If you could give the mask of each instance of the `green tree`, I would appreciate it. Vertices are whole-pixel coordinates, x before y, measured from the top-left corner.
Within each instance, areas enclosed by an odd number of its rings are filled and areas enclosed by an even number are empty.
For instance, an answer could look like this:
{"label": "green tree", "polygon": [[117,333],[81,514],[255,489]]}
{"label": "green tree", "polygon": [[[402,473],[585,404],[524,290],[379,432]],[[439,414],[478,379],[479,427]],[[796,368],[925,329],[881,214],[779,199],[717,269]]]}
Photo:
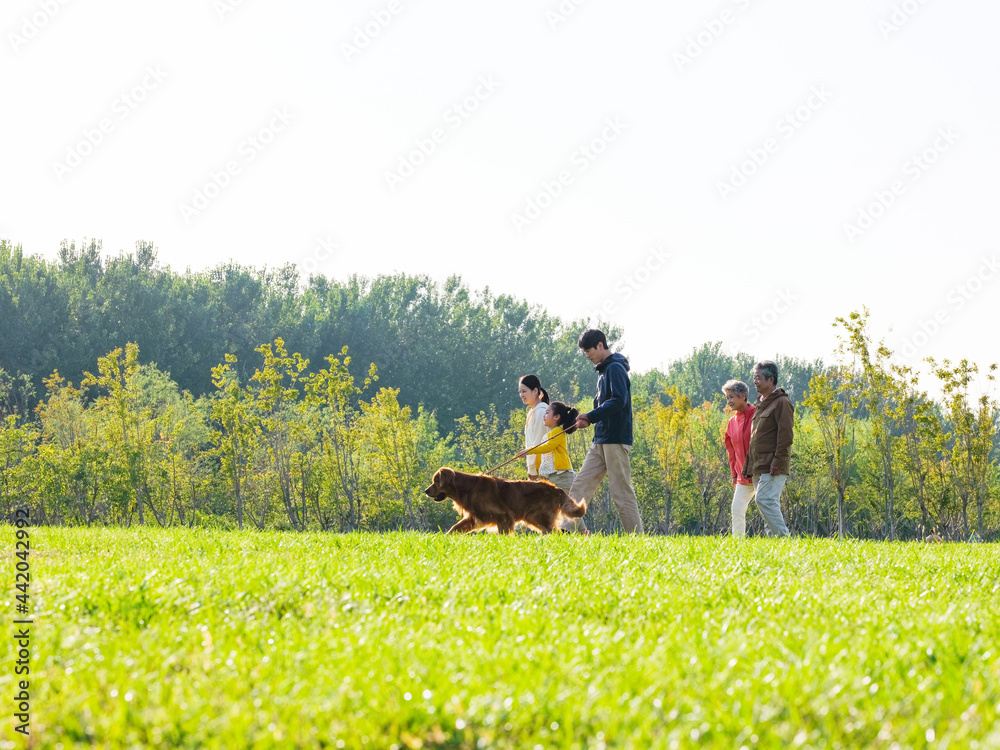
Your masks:
{"label": "green tree", "polygon": [[[465,415],[455,421],[454,441],[461,464],[459,469],[475,473],[484,472],[502,464],[524,447],[523,431],[525,420],[525,411],[518,409],[510,412],[506,425],[497,413],[495,405],[490,404],[487,410],[471,416]],[[501,468],[495,475],[508,478],[525,478],[525,463],[514,461]]]}
{"label": "green tree", "polygon": [[[29,494],[27,490],[30,485],[23,470],[26,461],[35,455],[38,433],[36,425],[24,422],[14,415],[10,415],[0,420],[0,508],[8,519],[15,508],[27,504]],[[37,512],[34,517],[39,518]]]}
{"label": "green tree", "polygon": [[728,459],[724,439],[728,418],[717,402],[705,401],[700,407],[691,409],[686,438],[687,448],[687,463],[692,473],[699,500],[698,509],[698,526],[702,534],[711,534],[722,530],[725,525],[727,503],[732,498]]}
{"label": "green tree", "polygon": [[116,467],[121,473],[134,500],[140,525],[145,523],[144,509],[148,505],[161,526],[165,520],[163,514],[154,506],[150,491],[149,478],[155,433],[155,422],[152,409],[143,404],[143,395],[138,380],[140,369],[138,345],[129,342],[124,350],[117,348],[104,357],[98,358],[98,375],[87,372],[81,384],[84,388],[93,386],[103,390],[107,393],[97,398],[92,407],[101,419],[100,429]]}
{"label": "green tree", "polygon": [[838,538],[842,539],[846,536],[845,519],[845,497],[850,481],[857,452],[855,438],[856,419],[854,413],[858,407],[857,384],[850,369],[838,368],[826,373],[815,373],[811,379],[803,402],[816,422],[821,435],[830,477],[837,492],[837,528]]}
{"label": "green tree", "polygon": [[430,482],[435,472],[443,466],[452,465],[454,461],[454,449],[450,442],[450,436],[442,438],[439,433],[439,428],[434,414],[419,406],[414,426],[416,442],[416,452],[417,460],[414,473],[415,484],[413,490],[417,500],[415,511],[421,528],[445,530],[455,523],[454,509],[447,504],[432,502],[422,491]]}
{"label": "green tree", "polygon": [[[33,468],[39,493],[37,517],[53,523],[74,522],[91,525],[99,519],[108,518],[104,487],[110,474],[110,456],[100,435],[96,417],[86,410],[83,393],[56,372],[44,381],[48,397],[36,408],[40,426],[40,440]],[[47,500],[50,505],[48,512],[45,507]],[[118,523],[122,518],[113,518]]]}
{"label": "green tree", "polygon": [[204,449],[211,441],[211,435],[200,408],[189,392],[177,395],[175,387],[170,399],[160,407],[157,419],[155,446],[158,450],[155,455],[155,471],[159,481],[157,486],[170,510],[170,524],[175,516],[180,524],[190,526],[195,523],[197,512],[202,509],[207,499],[210,478],[202,456]]}
{"label": "green tree", "polygon": [[[752,404],[758,395],[752,384],[752,370],[757,360],[752,355],[742,352],[727,354],[722,351],[723,342],[709,342],[693,350],[688,357],[671,362],[668,367],[668,374],[664,377],[668,383],[676,386],[695,403],[714,400],[723,384],[731,379],[745,380],[750,391],[749,400]],[[779,372],[779,386],[785,389],[794,403],[798,404],[809,380],[814,373],[824,371],[822,360],[808,361],[779,356],[776,360]]]}
{"label": "green tree", "polygon": [[[211,415],[218,425],[211,437],[223,471],[234,493],[237,526],[241,531],[244,527],[244,514],[246,510],[246,496],[253,468],[253,458],[258,446],[258,417],[254,407],[254,394],[249,388],[241,386],[238,378],[231,366],[237,363],[235,355],[226,354],[224,362],[212,368],[212,379],[218,393],[211,403]],[[258,518],[251,512],[250,517],[258,528],[264,528],[264,513]]]}
{"label": "green tree", "polygon": [[978,366],[964,359],[954,366],[946,358],[940,365],[932,358],[926,359],[941,382],[945,398],[945,409],[951,428],[953,443],[951,454],[952,473],[962,502],[962,519],[965,536],[969,536],[968,506],[972,500],[976,503],[978,536],[982,540],[984,533],[983,518],[984,506],[988,495],[990,477],[997,465],[991,455],[997,427],[997,402],[989,391],[995,379],[996,364],[990,365],[986,373],[986,387],[978,398],[973,397],[971,388],[974,376],[979,372]]}
{"label": "green tree", "polygon": [[783,503],[787,508],[788,526],[793,534],[802,533],[832,535],[836,524],[835,510],[830,511],[830,506],[835,504],[836,493],[829,477],[830,470],[823,437],[816,421],[808,411],[799,409],[795,414],[795,438],[793,446],[790,474],[782,496]]}
{"label": "green tree", "polygon": [[278,336],[273,343],[259,346],[256,350],[263,358],[263,367],[257,369],[251,379],[257,417],[256,426],[266,447],[270,473],[293,529],[305,531],[308,513],[306,498],[296,498],[294,490],[293,462],[300,459],[310,438],[304,431],[298,384],[302,371],[308,366],[308,360],[297,353],[289,355],[282,338]]}
{"label": "green tree", "polygon": [[934,404],[928,399],[926,394],[917,388],[917,378],[913,376],[907,380],[904,396],[901,440],[902,444],[901,459],[911,483],[921,514],[921,535],[937,530],[942,530],[943,521],[940,512],[935,512],[935,505],[931,500],[931,489],[936,473],[940,471],[945,455],[950,434],[946,432]]}
{"label": "green tree", "polygon": [[676,386],[667,386],[664,392],[672,402],[666,407],[658,402],[654,403],[649,411],[642,413],[642,428],[648,431],[651,436],[651,443],[656,446],[656,457],[664,499],[660,527],[661,533],[669,534],[673,523],[674,506],[679,494],[684,473],[688,466],[686,448],[688,434],[693,416],[691,399]]}
{"label": "green tree", "polygon": [[[315,427],[318,436],[320,461],[327,480],[327,492],[335,498],[342,498],[345,502],[343,509],[333,513],[338,517],[341,530],[355,530],[361,527],[365,499],[362,492],[362,469],[360,465],[364,441],[358,420],[361,415],[359,401],[364,393],[378,378],[375,364],[371,364],[361,387],[356,386],[355,378],[348,372],[351,359],[346,346],[340,350],[340,357],[331,355],[326,358],[329,366],[304,379],[306,401],[314,410],[318,418]],[[317,497],[317,516],[325,529],[332,522],[325,507],[320,505]]]}
{"label": "green tree", "polygon": [[361,426],[367,448],[367,459],[374,486],[391,497],[397,507],[402,509],[406,526],[414,529],[422,527],[414,509],[413,501],[417,494],[421,476],[418,469],[418,431],[410,407],[399,405],[397,389],[381,388],[371,401],[361,403]]}
{"label": "green tree", "polygon": [[34,387],[30,377],[22,373],[11,375],[0,366],[0,419],[4,419],[9,416],[17,416],[24,419],[29,417],[31,404],[35,394]]}
{"label": "green tree", "polygon": [[864,307],[861,313],[854,310],[847,319],[838,317],[835,324],[843,328],[848,336],[846,342],[842,341],[848,352],[854,356],[858,366],[862,397],[868,410],[876,456],[879,464],[884,503],[885,535],[890,540],[896,539],[895,500],[897,469],[895,462],[899,425],[903,417],[900,394],[904,391],[909,369],[890,364],[892,353],[882,340],[876,347],[872,341],[868,328],[869,311]]}

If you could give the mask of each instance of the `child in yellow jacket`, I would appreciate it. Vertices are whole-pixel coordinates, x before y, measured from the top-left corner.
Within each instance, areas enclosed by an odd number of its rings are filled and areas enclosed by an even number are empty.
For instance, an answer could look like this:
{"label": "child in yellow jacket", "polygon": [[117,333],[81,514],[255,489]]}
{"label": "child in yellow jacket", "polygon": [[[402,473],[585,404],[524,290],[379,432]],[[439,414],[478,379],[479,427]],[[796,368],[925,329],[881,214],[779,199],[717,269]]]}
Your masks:
{"label": "child in yellow jacket", "polygon": [[[577,409],[569,407],[562,402],[557,401],[550,403],[545,413],[544,424],[550,429],[546,435],[546,441],[536,446],[519,452],[516,456],[539,455],[541,459],[539,469],[539,477],[550,482],[568,493],[576,476],[569,455],[566,436],[574,431],[577,417],[579,413]],[[578,531],[584,533],[589,533],[582,518],[580,519],[563,519],[561,525],[563,531]]]}

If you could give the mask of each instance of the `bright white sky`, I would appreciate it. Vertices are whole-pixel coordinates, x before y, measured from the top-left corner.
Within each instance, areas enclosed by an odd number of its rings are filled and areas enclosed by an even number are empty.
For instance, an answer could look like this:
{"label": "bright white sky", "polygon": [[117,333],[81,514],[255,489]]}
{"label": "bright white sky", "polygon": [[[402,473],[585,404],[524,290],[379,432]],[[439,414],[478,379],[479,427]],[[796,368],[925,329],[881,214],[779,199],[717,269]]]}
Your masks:
{"label": "bright white sky", "polygon": [[164,265],[200,270],[230,259],[260,267],[294,262],[332,277],[402,271],[440,279],[457,272],[473,287],[525,298],[568,320],[605,307],[626,332],[625,352],[641,372],[713,339],[763,358],[777,354],[833,360],[835,318],[868,304],[875,332],[915,365],[924,356],[998,360],[994,327],[1000,307],[997,230],[1000,156],[1000,5],[993,0],[842,0],[835,3],[765,0],[664,3],[647,0],[508,0],[497,4],[452,0],[382,0],[349,3],[180,0],[167,4],[117,0],[7,0],[0,15],[0,101],[4,102],[0,167],[0,235],[52,259],[62,239],[101,238],[109,255],[152,239]]}

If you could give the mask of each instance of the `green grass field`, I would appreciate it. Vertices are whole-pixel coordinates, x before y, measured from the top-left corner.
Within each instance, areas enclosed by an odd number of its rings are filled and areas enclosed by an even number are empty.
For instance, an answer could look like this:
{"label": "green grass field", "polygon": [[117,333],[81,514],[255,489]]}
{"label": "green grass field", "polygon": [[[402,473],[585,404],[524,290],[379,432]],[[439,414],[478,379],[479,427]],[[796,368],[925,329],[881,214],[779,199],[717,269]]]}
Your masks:
{"label": "green grass field", "polygon": [[[1000,546],[939,545],[675,538],[491,536],[262,534],[175,530],[31,529],[33,630],[31,742],[13,732],[14,646],[8,637],[0,686],[8,707],[0,733],[2,747],[149,747],[543,748],[1000,747]],[[8,622],[14,621],[14,529],[3,527],[7,536]]]}

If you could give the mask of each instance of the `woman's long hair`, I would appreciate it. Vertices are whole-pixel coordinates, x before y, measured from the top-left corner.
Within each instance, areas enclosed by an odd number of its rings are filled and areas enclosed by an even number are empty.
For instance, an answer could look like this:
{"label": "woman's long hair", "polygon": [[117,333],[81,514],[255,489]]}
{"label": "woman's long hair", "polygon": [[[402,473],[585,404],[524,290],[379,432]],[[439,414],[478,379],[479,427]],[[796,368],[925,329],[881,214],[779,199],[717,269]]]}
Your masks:
{"label": "woman's long hair", "polygon": [[521,377],[519,381],[519,386],[523,385],[530,390],[539,390],[541,395],[540,400],[547,405],[550,402],[548,393],[542,386],[539,378],[535,375],[532,374]]}

